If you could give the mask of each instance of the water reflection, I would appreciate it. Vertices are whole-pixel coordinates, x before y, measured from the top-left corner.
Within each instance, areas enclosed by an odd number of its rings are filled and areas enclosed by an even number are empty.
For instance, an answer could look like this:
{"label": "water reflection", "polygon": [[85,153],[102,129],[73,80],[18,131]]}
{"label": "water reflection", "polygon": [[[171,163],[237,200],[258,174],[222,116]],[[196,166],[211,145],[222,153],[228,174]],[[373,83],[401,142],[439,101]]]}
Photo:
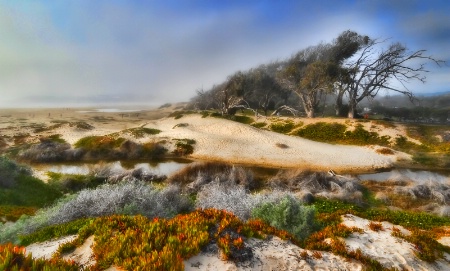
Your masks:
{"label": "water reflection", "polygon": [[387,181],[387,180],[396,181],[413,181],[422,184],[429,182],[450,183],[450,173],[444,174],[446,173],[439,173],[428,171],[418,170],[420,171],[415,171],[407,169],[395,169],[390,171],[370,174],[366,174],[358,175],[359,179],[362,180]]}
{"label": "water reflection", "polygon": [[120,173],[126,170],[130,170],[142,168],[144,170],[153,173],[157,175],[165,175],[167,176],[177,171],[192,161],[186,160],[179,160],[175,161],[171,160],[166,161],[160,161],[157,163],[153,162],[151,163],[147,162],[133,163],[117,161],[108,163],[100,164],[78,163],[80,164],[45,164],[35,165],[31,166],[38,172],[42,174],[37,174],[41,176],[46,172],[52,172],[66,174],[73,174],[86,175],[93,171],[95,168],[102,167],[108,167],[109,171],[113,173]]}

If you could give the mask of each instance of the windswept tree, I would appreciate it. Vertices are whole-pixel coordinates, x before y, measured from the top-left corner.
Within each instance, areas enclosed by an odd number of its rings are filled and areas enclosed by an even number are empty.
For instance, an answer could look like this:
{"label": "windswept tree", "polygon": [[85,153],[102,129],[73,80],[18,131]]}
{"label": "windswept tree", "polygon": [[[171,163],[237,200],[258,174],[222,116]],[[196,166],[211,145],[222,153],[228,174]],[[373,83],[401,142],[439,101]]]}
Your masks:
{"label": "windswept tree", "polygon": [[238,109],[245,109],[249,108],[248,104],[245,99],[247,86],[246,85],[247,81],[246,76],[240,71],[229,77],[227,83],[223,86],[221,90],[216,93],[216,97],[221,110],[222,115],[234,115]]}
{"label": "windswept tree", "polygon": [[356,58],[345,64],[344,67],[347,72],[345,80],[340,82],[342,90],[347,93],[349,100],[349,104],[348,118],[355,118],[356,108],[359,102],[366,98],[373,98],[378,94],[380,90],[390,90],[408,96],[412,101],[414,97],[413,92],[407,87],[407,83],[414,81],[425,82],[425,74],[427,71],[423,62],[434,62],[439,65],[442,61],[437,60],[429,56],[425,55],[426,50],[410,51],[403,45],[399,43],[392,43],[386,48],[380,48],[385,41],[371,40],[361,49]]}
{"label": "windswept tree", "polygon": [[288,61],[284,68],[279,74],[279,80],[289,89],[298,96],[308,117],[314,117],[317,109],[324,96],[337,90],[337,103],[342,107],[342,99],[346,89],[338,84],[348,79],[348,70],[341,66],[345,61],[354,56],[357,51],[365,44],[367,44],[369,40],[367,36],[362,36],[353,31],[348,30],[341,33],[332,43],[323,43],[313,46],[301,51]]}
{"label": "windswept tree", "polygon": [[329,53],[331,48],[331,44],[320,44],[301,51],[291,58],[279,73],[278,78],[282,85],[297,95],[300,100],[308,118],[313,118],[320,103],[324,95],[333,91],[334,64],[330,60]]}

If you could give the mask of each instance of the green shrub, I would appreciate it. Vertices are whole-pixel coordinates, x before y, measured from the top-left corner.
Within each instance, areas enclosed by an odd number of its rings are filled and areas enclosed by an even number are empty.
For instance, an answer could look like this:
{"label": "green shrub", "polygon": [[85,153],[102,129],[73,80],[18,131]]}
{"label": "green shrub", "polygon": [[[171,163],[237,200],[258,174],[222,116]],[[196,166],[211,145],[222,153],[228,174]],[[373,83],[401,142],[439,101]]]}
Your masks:
{"label": "green shrub", "polygon": [[364,129],[362,125],[358,124],[353,131],[346,131],[345,134],[345,140],[348,144],[361,145],[372,144],[385,145],[389,145],[389,141],[390,137],[388,136],[384,136],[380,137],[377,132],[370,132]]}
{"label": "green shrub", "polygon": [[255,122],[250,125],[256,128],[261,128],[266,126],[268,124],[264,122]]}
{"label": "green shrub", "polygon": [[0,205],[12,205],[21,206],[42,207],[51,203],[56,199],[62,196],[62,193],[56,189],[46,184],[40,180],[31,176],[23,174],[19,174],[16,178],[16,182],[14,186],[10,188],[0,188]]}
{"label": "green shrub", "polygon": [[272,123],[269,127],[269,129],[275,132],[279,133],[286,134],[292,131],[295,126],[293,122],[291,121],[287,121],[289,122],[284,122]]}
{"label": "green shrub", "polygon": [[63,143],[67,143],[67,141],[62,138],[61,139],[61,134],[54,134],[56,135],[52,135],[47,138],[49,140],[54,141],[52,142]]}
{"label": "green shrub", "polygon": [[5,188],[10,188],[15,186],[17,182],[17,180],[16,180],[20,174],[29,174],[30,170],[25,167],[19,165],[13,161],[4,156],[0,156],[0,189]]}
{"label": "green shrub", "polygon": [[84,218],[62,224],[49,226],[28,235],[19,235],[20,245],[25,246],[34,243],[39,242],[43,242],[54,238],[58,238],[69,235],[77,234],[82,227],[91,223],[95,220],[93,219],[88,219]]}
{"label": "green shrub", "polygon": [[82,189],[93,188],[104,183],[106,178],[100,178],[93,176],[89,175],[71,174],[65,174],[50,172],[46,173],[50,178],[48,184],[58,190],[64,193],[71,193],[81,191]]}
{"label": "green shrub", "polygon": [[265,203],[258,207],[252,210],[252,216],[262,220],[266,223],[278,229],[285,230],[301,240],[309,236],[312,232],[318,228],[318,225],[315,220],[315,208],[310,206],[304,206],[297,200],[289,196],[285,196],[279,203]]}
{"label": "green shrub", "polygon": [[188,155],[193,153],[194,149],[193,145],[197,142],[196,141],[192,139],[173,139],[176,140],[175,147],[177,148],[172,152],[176,155],[181,156]]}
{"label": "green shrub", "polygon": [[134,137],[137,138],[141,138],[145,136],[146,135],[153,135],[158,134],[162,131],[160,130],[152,128],[138,127],[136,128],[126,129],[128,130],[124,131],[130,134]]}
{"label": "green shrub", "polygon": [[308,125],[303,128],[298,130],[295,135],[303,137],[308,139],[322,142],[344,144],[361,145],[374,144],[387,146],[389,144],[390,136],[379,136],[378,133],[365,130],[361,124],[358,124],[353,131],[346,131],[346,125],[337,123],[329,123],[319,122],[317,123]]}
{"label": "green shrub", "polygon": [[337,123],[333,123],[317,122],[318,123],[308,125],[303,128],[298,130],[295,135],[306,138],[312,140],[323,142],[336,143],[344,139],[344,134],[346,130],[346,126],[342,124]]}

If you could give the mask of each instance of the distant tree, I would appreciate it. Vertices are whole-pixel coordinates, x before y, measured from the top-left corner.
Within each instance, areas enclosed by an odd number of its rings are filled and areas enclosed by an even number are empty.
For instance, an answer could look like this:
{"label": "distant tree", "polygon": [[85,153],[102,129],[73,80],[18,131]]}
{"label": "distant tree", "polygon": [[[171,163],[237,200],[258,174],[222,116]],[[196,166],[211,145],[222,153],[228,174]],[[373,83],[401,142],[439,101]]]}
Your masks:
{"label": "distant tree", "polygon": [[250,108],[248,104],[244,98],[246,94],[245,92],[246,88],[246,79],[244,74],[240,71],[229,77],[228,81],[216,95],[216,97],[219,102],[222,115],[234,115],[238,109],[246,109]]}
{"label": "distant tree", "polygon": [[355,118],[356,107],[364,98],[374,98],[381,89],[390,90],[407,96],[412,100],[414,96],[413,93],[405,84],[414,80],[425,82],[426,77],[424,75],[427,71],[423,63],[419,63],[418,60],[423,60],[435,62],[439,65],[441,61],[435,59],[430,56],[425,55],[425,50],[420,50],[411,52],[403,45],[399,43],[392,43],[388,47],[377,50],[384,41],[370,40],[362,48],[357,55],[356,59],[350,61],[344,65],[347,72],[345,81],[340,82],[342,89],[348,94],[349,102],[348,118]]}

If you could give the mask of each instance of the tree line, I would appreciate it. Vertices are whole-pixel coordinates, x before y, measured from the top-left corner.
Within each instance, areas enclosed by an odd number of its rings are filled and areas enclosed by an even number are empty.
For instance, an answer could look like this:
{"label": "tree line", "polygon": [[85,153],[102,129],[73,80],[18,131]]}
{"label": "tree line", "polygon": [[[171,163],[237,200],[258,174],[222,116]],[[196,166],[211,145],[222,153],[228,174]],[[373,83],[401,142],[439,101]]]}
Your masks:
{"label": "tree line", "polygon": [[339,116],[346,116],[350,118],[355,118],[357,105],[365,99],[372,99],[377,96],[380,90],[387,90],[402,94],[413,100],[415,96],[406,84],[414,81],[425,82],[427,71],[425,67],[426,62],[433,62],[439,65],[443,62],[425,54],[425,50],[409,51],[406,46],[396,42],[388,44],[388,40],[373,39],[347,29],[331,42],[314,45],[299,51],[287,60],[274,62],[257,67],[244,72],[239,71],[231,75],[222,83],[214,86],[208,90],[198,90],[196,95],[188,105],[192,108],[203,110],[208,109],[219,109],[223,115],[233,115],[240,109],[261,110],[266,116],[270,110],[274,114],[284,110],[296,115],[302,109],[309,118],[315,117],[321,104],[325,102],[325,97],[333,94],[335,114]]}

